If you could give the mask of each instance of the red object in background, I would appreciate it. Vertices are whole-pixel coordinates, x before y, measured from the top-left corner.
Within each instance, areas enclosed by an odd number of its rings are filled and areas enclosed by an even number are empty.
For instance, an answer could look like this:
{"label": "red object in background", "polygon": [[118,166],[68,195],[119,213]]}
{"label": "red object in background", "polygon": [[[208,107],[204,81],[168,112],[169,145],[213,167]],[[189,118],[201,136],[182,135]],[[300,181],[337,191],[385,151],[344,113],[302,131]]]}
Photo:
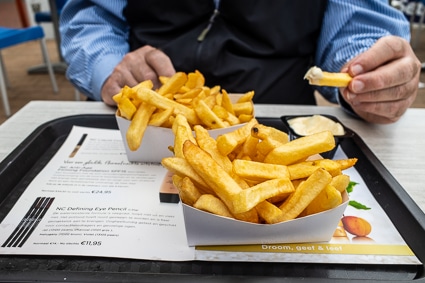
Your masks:
{"label": "red object in background", "polygon": [[21,24],[22,24],[22,27],[29,27],[29,23],[27,15],[27,13],[25,5],[24,0],[15,0],[16,5],[18,12]]}

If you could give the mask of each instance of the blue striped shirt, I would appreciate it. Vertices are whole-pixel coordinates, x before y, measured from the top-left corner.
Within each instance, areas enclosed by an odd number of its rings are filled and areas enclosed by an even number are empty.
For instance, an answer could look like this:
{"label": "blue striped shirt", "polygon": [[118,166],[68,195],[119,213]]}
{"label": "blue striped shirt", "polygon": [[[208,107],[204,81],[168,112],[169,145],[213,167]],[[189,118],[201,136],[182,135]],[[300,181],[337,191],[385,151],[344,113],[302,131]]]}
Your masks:
{"label": "blue striped shirt", "polygon": [[[69,0],[61,13],[60,21],[61,43],[61,51],[68,65],[67,77],[82,93],[95,100],[102,100],[100,95],[102,86],[115,67],[129,51],[128,37],[129,29],[123,13],[127,1],[121,0],[108,1],[100,0]],[[387,0],[329,0],[323,23],[314,64],[328,71],[339,71],[341,66],[358,54],[365,51],[381,37],[389,35],[398,35],[410,41],[409,24],[404,15],[399,11],[389,5]],[[324,88],[319,91],[331,102],[338,102],[337,89]]]}

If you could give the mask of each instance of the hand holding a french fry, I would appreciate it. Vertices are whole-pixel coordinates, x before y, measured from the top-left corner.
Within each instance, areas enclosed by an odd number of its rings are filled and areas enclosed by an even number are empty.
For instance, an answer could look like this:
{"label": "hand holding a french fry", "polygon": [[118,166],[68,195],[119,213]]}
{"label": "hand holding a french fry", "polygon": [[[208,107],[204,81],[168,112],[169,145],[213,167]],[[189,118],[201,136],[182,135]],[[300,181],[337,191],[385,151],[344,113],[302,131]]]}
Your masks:
{"label": "hand holding a french fry", "polygon": [[400,118],[411,105],[415,99],[417,94],[421,69],[421,64],[414,52],[409,42],[399,37],[393,36],[388,36],[380,39],[368,50],[356,57],[345,65],[342,70],[346,71],[354,77],[353,82],[347,88],[342,91],[342,96],[350,105],[358,115],[367,121],[374,123],[386,124],[395,122]]}
{"label": "hand holding a french fry", "polygon": [[309,80],[310,84],[321,86],[339,87],[343,98],[360,117],[369,122],[382,124],[386,124],[396,122],[405,112],[415,100],[417,93],[421,68],[421,64],[412,49],[409,43],[400,37],[392,36],[387,36],[378,40],[371,48],[355,57],[344,66],[339,73],[335,73],[323,71],[317,67],[313,67],[306,73],[305,78]]}

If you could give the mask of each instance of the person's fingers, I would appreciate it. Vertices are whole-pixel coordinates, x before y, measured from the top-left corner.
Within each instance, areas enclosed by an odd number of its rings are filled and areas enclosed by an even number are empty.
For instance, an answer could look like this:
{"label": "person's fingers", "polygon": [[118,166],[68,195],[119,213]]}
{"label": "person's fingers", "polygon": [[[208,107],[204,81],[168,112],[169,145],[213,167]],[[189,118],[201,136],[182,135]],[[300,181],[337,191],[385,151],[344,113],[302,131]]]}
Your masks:
{"label": "person's fingers", "polygon": [[406,56],[406,54],[410,52],[411,47],[407,41],[399,37],[391,36],[387,36],[380,39],[365,52],[359,55],[351,61],[348,67],[348,73],[353,76],[356,76],[362,73],[370,71],[389,62]]}
{"label": "person's fingers", "polygon": [[172,76],[175,72],[175,70],[170,58],[164,53],[160,50],[158,49],[154,49],[146,53],[145,59],[148,65],[155,71],[158,76]]}
{"label": "person's fingers", "polygon": [[382,124],[386,124],[393,123],[399,120],[410,106],[414,99],[414,97],[409,97],[408,99],[396,101],[382,102],[366,102],[357,104],[352,107],[355,113],[365,120],[372,123]]}
{"label": "person's fingers", "polygon": [[[395,73],[391,73],[392,68],[373,71],[364,75],[360,75],[351,82],[350,86],[342,91],[344,97],[352,104],[367,102],[379,102],[394,101],[406,99],[413,95],[416,95],[418,86],[418,79],[412,78],[404,72]],[[400,76],[404,79],[399,79]]]}
{"label": "person's fingers", "polygon": [[157,49],[154,49],[146,53],[145,59],[147,64],[150,68],[149,72],[144,72],[145,79],[151,79],[153,82],[155,87],[159,87],[159,79],[158,81],[159,76],[163,76],[170,77],[176,72],[170,58],[166,54],[161,51]]}

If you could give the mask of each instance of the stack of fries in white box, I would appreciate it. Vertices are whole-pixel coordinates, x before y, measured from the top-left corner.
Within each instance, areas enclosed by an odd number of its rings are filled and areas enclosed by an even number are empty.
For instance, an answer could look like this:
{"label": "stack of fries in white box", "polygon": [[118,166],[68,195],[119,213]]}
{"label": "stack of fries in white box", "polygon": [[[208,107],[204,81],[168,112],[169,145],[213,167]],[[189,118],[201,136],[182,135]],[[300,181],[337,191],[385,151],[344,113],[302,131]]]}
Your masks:
{"label": "stack of fries in white box", "polygon": [[179,114],[185,117],[188,121],[191,127],[195,125],[202,125],[208,129],[215,129],[224,128],[245,123],[253,118],[253,105],[252,100],[254,92],[250,91],[240,96],[234,104],[227,92],[219,86],[210,88],[205,86],[205,80],[203,76],[198,70],[187,74],[183,72],[178,72],[170,78],[166,77],[160,77],[162,84],[158,90],[153,90],[153,84],[151,80],[144,81],[133,87],[124,87],[118,94],[113,97],[118,106],[117,115],[125,118],[131,121],[126,137],[127,143],[130,149],[134,151],[140,147],[144,133],[148,125],[171,128],[177,115]]}

